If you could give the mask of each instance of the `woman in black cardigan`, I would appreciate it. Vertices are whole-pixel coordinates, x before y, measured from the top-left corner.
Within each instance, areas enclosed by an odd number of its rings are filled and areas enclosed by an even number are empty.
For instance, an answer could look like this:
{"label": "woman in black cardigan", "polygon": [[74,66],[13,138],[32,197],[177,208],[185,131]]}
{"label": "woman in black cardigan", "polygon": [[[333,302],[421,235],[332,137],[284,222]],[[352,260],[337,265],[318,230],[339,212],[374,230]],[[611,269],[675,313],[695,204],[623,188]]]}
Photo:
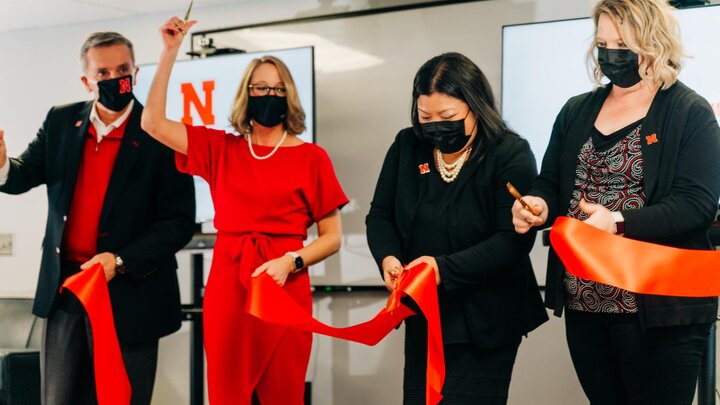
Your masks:
{"label": "woman in black cardigan", "polygon": [[[398,271],[423,262],[435,267],[447,374],[443,392],[443,404],[506,404],[512,370],[521,337],[547,320],[528,254],[534,244],[535,234],[519,235],[514,232],[510,210],[513,199],[504,186],[509,181],[521,190],[527,190],[536,173],[534,158],[527,142],[508,129],[497,111],[489,84],[480,69],[466,57],[457,53],[447,53],[431,59],[420,68],[414,80],[412,114],[412,127],[400,131],[386,156],[366,221],[369,246],[381,270],[388,289],[393,289]],[[406,320],[404,391],[404,404],[424,404],[427,337],[427,323],[421,315]]]}
{"label": "woman in black cardigan", "polygon": [[[597,83],[604,74],[612,83],[569,100],[557,117],[539,177],[533,184],[525,201],[543,211],[536,216],[516,204],[512,208],[516,230],[522,234],[535,227],[550,225],[560,214],[574,217],[603,230],[639,240],[688,249],[711,249],[706,232],[716,213],[720,188],[720,129],[708,102],[677,80],[683,54],[671,8],[662,0],[600,0],[593,12],[597,34],[590,55]],[[717,298],[678,298],[635,294],[613,287],[577,278],[566,272],[556,254],[551,249],[548,265],[546,304],[559,316],[565,308],[567,339],[572,359],[581,384],[592,404],[691,404],[701,360],[711,324],[717,315]]]}

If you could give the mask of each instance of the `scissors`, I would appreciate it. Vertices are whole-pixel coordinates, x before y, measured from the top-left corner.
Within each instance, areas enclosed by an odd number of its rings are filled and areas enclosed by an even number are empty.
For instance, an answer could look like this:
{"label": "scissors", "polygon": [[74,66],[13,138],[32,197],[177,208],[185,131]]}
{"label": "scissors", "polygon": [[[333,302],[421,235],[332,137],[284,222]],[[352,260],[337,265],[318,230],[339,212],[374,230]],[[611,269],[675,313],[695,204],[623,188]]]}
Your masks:
{"label": "scissors", "polygon": [[193,6],[193,0],[191,0],[191,2],[185,14],[183,21],[185,24],[189,21],[190,14]]}
{"label": "scissors", "polygon": [[[190,14],[193,4],[193,0],[191,0],[191,2],[186,12],[183,20],[183,24],[187,24],[189,20]],[[175,22],[175,26],[180,33],[184,35],[185,33],[184,29],[179,25]]]}

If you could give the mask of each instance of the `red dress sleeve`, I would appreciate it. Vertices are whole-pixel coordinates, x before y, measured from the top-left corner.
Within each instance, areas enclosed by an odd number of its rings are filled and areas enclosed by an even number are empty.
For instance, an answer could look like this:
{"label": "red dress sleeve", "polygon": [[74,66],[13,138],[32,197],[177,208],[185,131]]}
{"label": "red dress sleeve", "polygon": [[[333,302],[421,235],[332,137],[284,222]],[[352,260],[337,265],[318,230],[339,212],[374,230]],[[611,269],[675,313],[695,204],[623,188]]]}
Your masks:
{"label": "red dress sleeve", "polygon": [[188,140],[188,147],[187,154],[176,152],[176,165],[179,171],[188,174],[199,176],[206,180],[209,184],[213,184],[212,180],[215,176],[220,158],[220,154],[224,151],[228,135],[226,132],[201,126],[194,126],[186,125]]}
{"label": "red dress sleeve", "polygon": [[308,200],[310,207],[310,212],[314,221],[317,222],[335,209],[340,209],[349,202],[336,176],[332,162],[326,151],[318,146],[317,151],[315,155],[314,170],[311,176]]}

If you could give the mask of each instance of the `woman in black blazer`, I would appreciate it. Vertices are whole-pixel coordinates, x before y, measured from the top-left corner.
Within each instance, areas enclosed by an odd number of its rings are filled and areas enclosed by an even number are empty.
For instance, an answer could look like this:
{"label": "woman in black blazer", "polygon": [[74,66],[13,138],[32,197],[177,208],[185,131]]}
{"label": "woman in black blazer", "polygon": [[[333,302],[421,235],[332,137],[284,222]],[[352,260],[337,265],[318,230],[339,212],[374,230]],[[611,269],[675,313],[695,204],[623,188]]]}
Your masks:
{"label": "woman in black blazer", "polygon": [[[446,367],[443,404],[506,404],[512,370],[521,337],[547,320],[528,254],[533,246],[535,234],[518,235],[514,232],[510,210],[514,198],[505,190],[508,180],[521,190],[527,190],[536,173],[536,163],[527,142],[507,128],[497,111],[489,84],[480,69],[466,57],[457,53],[448,53],[432,58],[421,67],[414,80],[412,113],[412,127],[400,131],[386,156],[366,221],[370,249],[381,270],[388,289],[394,290],[397,272],[423,262],[435,267]],[[406,319],[404,390],[404,404],[424,404],[427,337],[427,323],[421,315]]]}
{"label": "woman in black blazer", "polygon": [[[716,213],[720,188],[720,129],[708,102],[677,80],[683,54],[671,8],[664,0],[600,0],[593,11],[596,33],[590,58],[598,85],[603,75],[612,83],[570,99],[557,117],[539,176],[525,200],[543,211],[537,217],[516,204],[512,208],[517,232],[524,233],[533,227],[550,225],[561,214],[577,218],[598,228],[634,239],[688,249],[711,249],[706,233]],[[556,254],[551,250],[548,265],[546,305],[558,315],[565,309],[567,339],[572,359],[581,384],[592,404],[691,404],[701,360],[711,323],[716,320],[717,298],[678,298],[635,294],[613,287],[577,278],[566,272]]]}

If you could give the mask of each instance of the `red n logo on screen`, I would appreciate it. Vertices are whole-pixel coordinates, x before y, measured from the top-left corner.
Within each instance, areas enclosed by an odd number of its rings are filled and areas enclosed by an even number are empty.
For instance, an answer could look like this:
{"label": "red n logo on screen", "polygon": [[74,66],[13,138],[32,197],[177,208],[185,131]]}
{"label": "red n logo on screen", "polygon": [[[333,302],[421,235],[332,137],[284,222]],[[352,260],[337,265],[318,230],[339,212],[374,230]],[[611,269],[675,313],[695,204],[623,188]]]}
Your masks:
{"label": "red n logo on screen", "polygon": [[213,112],[213,92],[215,87],[215,83],[214,79],[209,81],[204,81],[202,86],[205,97],[205,103],[201,103],[200,99],[192,83],[181,83],[181,90],[183,97],[183,115],[181,122],[188,125],[193,125],[193,119],[190,111],[191,103],[194,107],[202,121],[202,125],[213,125],[215,122],[215,118]]}
{"label": "red n logo on screen", "polygon": [[119,81],[120,88],[119,91],[120,94],[132,93],[131,79],[130,78],[126,78]]}

